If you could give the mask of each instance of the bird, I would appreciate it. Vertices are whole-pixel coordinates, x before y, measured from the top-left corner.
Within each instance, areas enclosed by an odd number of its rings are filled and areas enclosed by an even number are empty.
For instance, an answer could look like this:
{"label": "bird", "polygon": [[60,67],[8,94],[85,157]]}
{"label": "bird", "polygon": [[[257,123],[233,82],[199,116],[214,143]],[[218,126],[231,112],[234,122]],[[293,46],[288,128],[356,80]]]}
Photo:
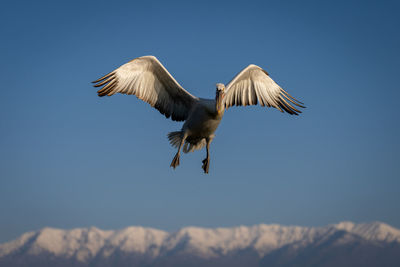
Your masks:
{"label": "bird", "polygon": [[137,57],[111,72],[92,82],[94,87],[101,87],[97,92],[100,97],[113,95],[117,93],[135,96],[151,105],[167,118],[171,118],[174,121],[185,121],[180,131],[171,132],[167,135],[170,143],[177,151],[170,165],[174,170],[180,163],[181,150],[185,153],[192,152],[206,147],[206,157],[202,162],[203,173],[209,173],[210,159],[210,145],[215,136],[215,132],[223,118],[225,110],[233,106],[239,106],[258,105],[272,107],[292,115],[297,115],[301,113],[300,108],[305,108],[304,104],[293,97],[272,80],[267,71],[256,65],[251,64],[239,72],[226,86],[220,82],[216,84],[215,98],[211,99],[199,98],[186,91],[174,78],[154,55]]}

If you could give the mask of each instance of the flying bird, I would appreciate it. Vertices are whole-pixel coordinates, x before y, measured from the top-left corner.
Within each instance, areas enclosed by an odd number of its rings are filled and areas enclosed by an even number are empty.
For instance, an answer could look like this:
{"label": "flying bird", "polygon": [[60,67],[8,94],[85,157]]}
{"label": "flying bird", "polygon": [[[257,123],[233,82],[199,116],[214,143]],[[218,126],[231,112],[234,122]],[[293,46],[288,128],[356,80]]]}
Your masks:
{"label": "flying bird", "polygon": [[262,106],[272,107],[292,115],[297,115],[302,112],[297,108],[304,108],[303,103],[293,97],[272,80],[267,72],[258,66],[251,64],[238,73],[226,86],[220,82],[216,84],[215,99],[206,99],[197,97],[191,94],[183,88],[154,56],[144,56],[132,60],[93,82],[95,87],[102,87],[97,93],[100,97],[113,95],[117,93],[132,95],[148,103],[166,117],[176,121],[185,121],[180,131],[169,132],[168,138],[172,146],[178,149],[170,165],[175,169],[180,163],[180,156],[181,150],[186,153],[202,149],[205,145],[207,154],[202,166],[205,173],[209,173],[210,157],[210,144],[215,136],[214,134],[224,114],[225,110],[232,106],[243,106],[260,104]]}

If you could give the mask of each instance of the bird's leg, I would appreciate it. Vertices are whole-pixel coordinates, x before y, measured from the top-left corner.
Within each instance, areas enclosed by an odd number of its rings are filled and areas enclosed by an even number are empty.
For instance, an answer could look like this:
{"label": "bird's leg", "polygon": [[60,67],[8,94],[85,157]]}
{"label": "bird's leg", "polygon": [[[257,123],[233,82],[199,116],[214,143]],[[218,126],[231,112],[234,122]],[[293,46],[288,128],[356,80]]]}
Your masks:
{"label": "bird's leg", "polygon": [[201,162],[203,163],[202,167],[205,173],[208,173],[209,171],[209,161],[210,163],[209,154],[209,148],[211,141],[211,139],[210,138],[206,138],[207,145],[206,146],[207,155],[205,159]]}
{"label": "bird's leg", "polygon": [[180,154],[181,148],[184,143],[187,136],[186,133],[185,135],[184,133],[182,138],[177,152],[171,163],[170,167],[173,167],[175,169],[180,163]]}

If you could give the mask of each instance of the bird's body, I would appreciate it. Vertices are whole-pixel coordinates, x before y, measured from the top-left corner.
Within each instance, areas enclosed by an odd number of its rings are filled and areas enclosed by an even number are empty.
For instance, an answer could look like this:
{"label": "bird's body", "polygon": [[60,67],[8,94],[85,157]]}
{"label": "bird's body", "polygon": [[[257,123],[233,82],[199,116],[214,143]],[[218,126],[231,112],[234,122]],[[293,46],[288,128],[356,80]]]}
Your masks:
{"label": "bird's body", "polygon": [[183,125],[182,130],[188,132],[188,138],[202,138],[211,137],[214,133],[219,125],[223,117],[224,111],[218,113],[216,109],[216,101],[212,99],[200,99],[198,103],[194,106],[190,113],[188,118]]}
{"label": "bird's body", "polygon": [[[215,136],[214,133],[218,127],[222,119],[225,110],[218,111],[216,107],[216,100],[210,99],[200,99],[192,108],[187,119],[183,125],[181,131],[175,132],[171,132],[168,136],[172,145],[178,148],[178,152],[171,165],[174,169],[179,163],[179,155],[180,147],[184,144],[183,150],[185,153],[200,149],[207,145],[207,156],[209,153],[209,145]],[[206,159],[202,162],[206,165],[203,165],[205,172],[208,172],[209,160]]]}
{"label": "bird's body", "polygon": [[209,146],[215,135],[214,134],[222,119],[226,108],[235,105],[254,105],[258,103],[263,106],[273,107],[291,114],[298,115],[299,111],[293,105],[303,107],[299,101],[295,99],[282,89],[271,79],[266,71],[255,65],[250,65],[244,69],[226,86],[218,82],[215,99],[208,99],[198,98],[192,95],[180,86],[172,76],[154,56],[145,56],[132,60],[94,82],[96,87],[103,86],[98,92],[99,96],[112,95],[116,93],[132,94],[152,105],[168,118],[178,121],[185,121],[180,131],[172,132],[167,135],[171,144],[179,149],[170,166],[175,168],[179,165],[180,153],[182,146],[185,153],[206,147],[208,156],[203,161],[203,169],[206,174],[209,170]]}

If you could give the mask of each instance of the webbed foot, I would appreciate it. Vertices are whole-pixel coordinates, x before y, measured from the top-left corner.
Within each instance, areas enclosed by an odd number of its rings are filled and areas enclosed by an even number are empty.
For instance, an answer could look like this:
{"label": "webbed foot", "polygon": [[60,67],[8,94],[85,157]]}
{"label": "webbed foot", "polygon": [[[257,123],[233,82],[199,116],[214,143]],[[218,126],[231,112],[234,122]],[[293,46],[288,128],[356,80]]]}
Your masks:
{"label": "webbed foot", "polygon": [[178,165],[179,167],[180,161],[180,156],[178,152],[173,159],[171,163],[170,167],[173,167],[175,169]]}
{"label": "webbed foot", "polygon": [[208,173],[209,171],[209,162],[210,162],[209,158],[207,158],[203,160],[202,163],[203,163],[202,167],[205,173]]}

